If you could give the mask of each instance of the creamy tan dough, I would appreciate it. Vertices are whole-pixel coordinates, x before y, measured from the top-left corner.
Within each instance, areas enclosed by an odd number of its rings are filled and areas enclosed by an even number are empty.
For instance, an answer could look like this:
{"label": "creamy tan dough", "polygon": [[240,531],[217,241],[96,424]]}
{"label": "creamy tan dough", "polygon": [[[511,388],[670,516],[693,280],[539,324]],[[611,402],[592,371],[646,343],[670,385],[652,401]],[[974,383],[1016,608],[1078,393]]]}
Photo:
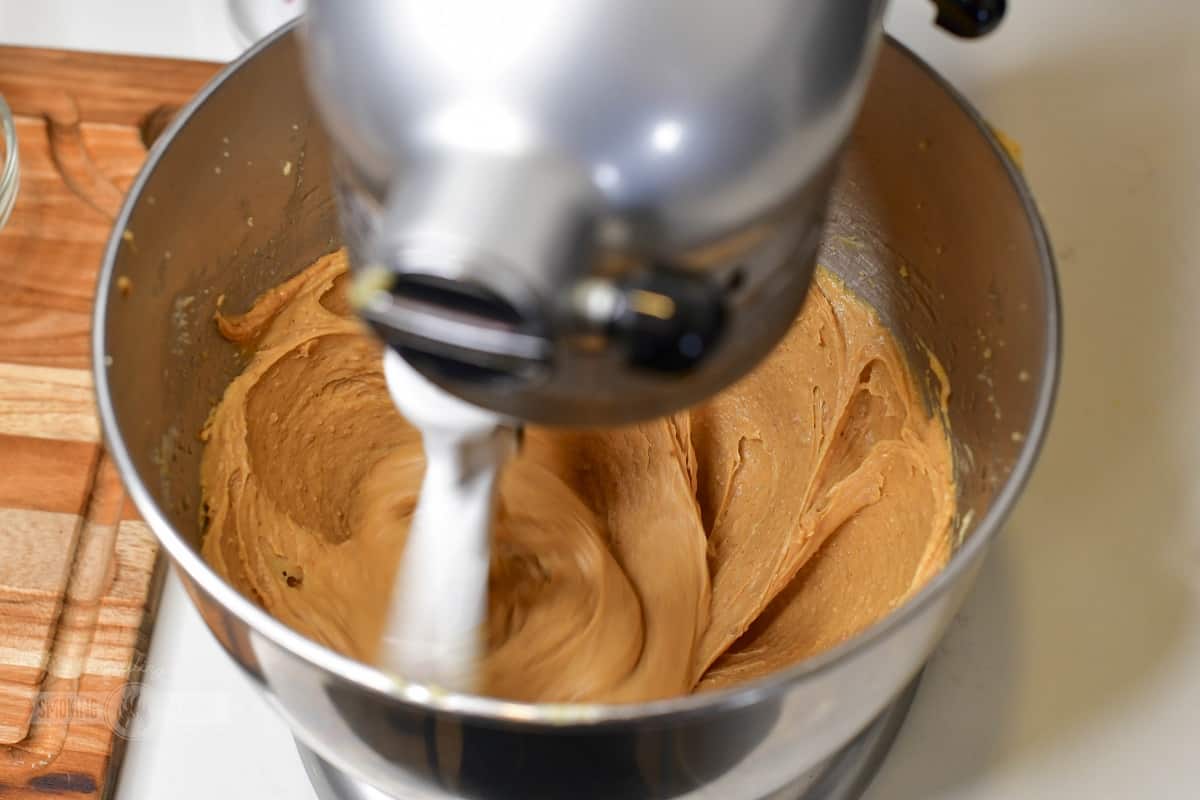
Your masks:
{"label": "creamy tan dough", "polygon": [[[766,674],[845,640],[893,609],[941,567],[949,555],[954,498],[949,445],[941,424],[927,414],[896,343],[871,310],[820,269],[812,293],[783,342],[750,376],[696,409],[632,427],[593,431],[529,429],[522,452],[502,476],[489,585],[486,655],[480,667],[482,693],[516,700],[633,702],[722,687]],[[204,557],[231,583],[288,625],[350,656],[372,661],[424,468],[419,434],[397,414],[384,384],[378,347],[351,316],[344,300],[345,254],[338,251],[266,294],[244,316],[217,316],[221,332],[250,352],[247,368],[231,383],[203,431]]]}

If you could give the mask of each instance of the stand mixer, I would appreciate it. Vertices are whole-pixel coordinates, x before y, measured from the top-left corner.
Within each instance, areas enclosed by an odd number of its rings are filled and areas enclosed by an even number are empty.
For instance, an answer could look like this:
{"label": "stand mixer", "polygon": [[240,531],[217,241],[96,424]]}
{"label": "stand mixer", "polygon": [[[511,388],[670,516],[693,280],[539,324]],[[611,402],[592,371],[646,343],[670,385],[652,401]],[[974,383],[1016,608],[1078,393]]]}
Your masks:
{"label": "stand mixer", "polygon": [[[924,588],[870,628],[835,648],[743,686],[638,704],[520,703],[403,680],[322,645],[282,622],[214,570],[202,556],[201,433],[219,398],[246,363],[211,321],[220,299],[228,311],[242,309],[348,240],[355,245],[359,297],[405,305],[457,322],[448,310],[473,312],[456,331],[511,332],[516,323],[482,325],[496,298],[465,308],[453,306],[479,284],[397,281],[387,260],[371,260],[366,232],[382,220],[384,186],[367,187],[343,139],[359,125],[352,114],[333,143],[301,76],[333,8],[318,4],[306,39],[290,24],[255,45],[199,94],[153,147],[114,225],[100,275],[94,319],[92,363],[103,438],[137,509],[152,530],[209,632],[290,729],[322,800],[358,798],[613,797],[648,800],[856,798],[887,749],[911,697],[909,687],[957,614],[1001,526],[1034,468],[1053,406],[1062,343],[1053,251],[1028,188],[981,116],[926,64],[895,41],[884,40],[852,134],[845,140],[819,251],[820,264],[876,310],[914,365],[932,352],[954,390],[944,407],[955,452],[960,538],[949,562]],[[492,372],[496,394],[532,396],[528,373],[468,361],[457,351],[436,351],[422,369],[467,383]],[[745,273],[722,285],[725,316],[715,349],[755,330],[737,294],[752,288],[748,261]],[[686,124],[652,138],[683,153],[700,133]],[[579,365],[587,364],[589,335],[569,338],[564,330],[543,333],[541,341],[578,345]],[[604,105],[576,73],[576,91],[594,99],[596,132],[606,131]],[[630,266],[629,256],[582,276],[606,278]],[[510,192],[512,206],[529,209],[537,191]],[[782,5],[747,3],[741,13],[752,26],[761,10]],[[769,117],[727,127],[779,130]],[[640,243],[664,225],[641,216]],[[389,148],[375,135],[372,150],[387,165]],[[870,16],[860,38],[877,36],[878,18]],[[346,212],[339,226],[333,174]],[[662,389],[685,375],[656,374]],[[592,344],[619,352],[620,337]],[[630,407],[647,396],[625,386]],[[630,47],[624,60],[635,64],[644,47]],[[726,246],[755,247],[715,232]],[[498,271],[487,292],[506,291]],[[403,163],[410,177],[421,160],[415,155]],[[336,11],[363,14],[361,0]],[[824,20],[846,13],[829,2]],[[364,61],[352,52],[338,70]],[[337,102],[356,97],[351,82]],[[739,36],[740,19],[721,35]],[[395,281],[403,291],[377,295]],[[355,106],[379,115],[388,107]],[[563,0],[564,14],[582,5]],[[640,392],[655,380],[642,374]]]}
{"label": "stand mixer", "polygon": [[[496,4],[471,0],[312,0],[306,15],[309,87],[337,150],[335,170],[344,236],[357,274],[354,298],[361,314],[388,345],[434,383],[472,404],[527,422],[579,425],[617,424],[658,416],[699,402],[748,372],[778,341],[806,295],[840,149],[855,119],[881,37],[881,0],[757,0],[749,5],[721,0],[516,0]],[[981,35],[999,23],[1005,0],[938,0],[938,24],[962,36]]]}
{"label": "stand mixer", "polygon": [[[364,0],[352,4],[315,0],[307,12],[309,86],[336,148],[335,177],[344,233],[354,273],[350,302],[387,345],[385,374],[396,406],[422,431],[428,465],[381,649],[381,664],[408,679],[469,692],[484,619],[493,497],[499,471],[515,448],[511,429],[523,422],[595,426],[634,422],[692,406],[743,376],[769,352],[792,323],[808,290],[840,151],[857,113],[881,38],[882,2],[759,0],[745,7],[725,0],[526,0],[496,4],[465,0]],[[938,2],[940,24],[963,35],[981,35],[999,22],[1004,3]]]}

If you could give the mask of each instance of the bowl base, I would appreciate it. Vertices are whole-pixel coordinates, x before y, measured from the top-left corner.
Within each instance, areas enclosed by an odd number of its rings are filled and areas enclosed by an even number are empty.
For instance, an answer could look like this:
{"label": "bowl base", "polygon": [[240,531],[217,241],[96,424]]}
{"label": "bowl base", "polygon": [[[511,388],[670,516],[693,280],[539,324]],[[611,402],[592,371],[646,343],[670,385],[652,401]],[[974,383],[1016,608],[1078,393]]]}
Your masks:
{"label": "bowl base", "polygon": [[[864,792],[881,765],[902,725],[916,692],[920,679],[919,674],[877,718],[846,746],[790,785],[759,800],[857,800]],[[297,747],[303,764],[319,800],[431,800],[419,794],[390,795],[351,777],[334,767],[297,741]]]}

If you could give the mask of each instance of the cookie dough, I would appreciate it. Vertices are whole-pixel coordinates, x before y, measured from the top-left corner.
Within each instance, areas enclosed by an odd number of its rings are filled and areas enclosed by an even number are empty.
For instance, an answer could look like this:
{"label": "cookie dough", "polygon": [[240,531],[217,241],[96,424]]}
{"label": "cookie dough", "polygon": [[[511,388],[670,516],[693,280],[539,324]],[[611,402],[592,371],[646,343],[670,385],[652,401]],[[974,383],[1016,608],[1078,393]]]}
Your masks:
{"label": "cookie dough", "polygon": [[[502,475],[492,555],[481,692],[514,700],[632,702],[669,697],[755,678],[838,643],[876,621],[922,585],[948,558],[955,499],[948,439],[940,421],[928,414],[897,345],[871,310],[822,269],[808,300],[784,341],[750,376],[696,409],[631,427],[588,431],[529,428],[521,453]],[[339,250],[263,296],[242,316],[216,316],[223,336],[248,350],[248,365],[230,385],[205,426],[202,471],[205,559],[237,588],[286,624],[355,659],[373,660],[424,468],[420,435],[397,414],[384,383],[379,348],[350,313],[344,299],[347,257]]]}

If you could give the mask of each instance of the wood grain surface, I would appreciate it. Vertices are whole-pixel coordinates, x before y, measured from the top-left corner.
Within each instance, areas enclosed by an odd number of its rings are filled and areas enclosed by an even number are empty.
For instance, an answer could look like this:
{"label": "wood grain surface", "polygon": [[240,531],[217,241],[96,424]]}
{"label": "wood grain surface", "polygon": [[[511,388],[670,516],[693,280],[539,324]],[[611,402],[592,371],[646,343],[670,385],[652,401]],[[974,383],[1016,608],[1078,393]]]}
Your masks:
{"label": "wood grain surface", "polygon": [[124,737],[137,694],[137,672],[145,647],[159,575],[156,543],[127,501],[115,469],[101,448],[89,367],[90,313],[102,250],[124,194],[144,160],[147,146],[177,111],[219,68],[207,63],[21,48],[0,47],[0,91],[16,114],[22,181],[12,217],[0,234],[0,798],[103,797],[111,794]]}

